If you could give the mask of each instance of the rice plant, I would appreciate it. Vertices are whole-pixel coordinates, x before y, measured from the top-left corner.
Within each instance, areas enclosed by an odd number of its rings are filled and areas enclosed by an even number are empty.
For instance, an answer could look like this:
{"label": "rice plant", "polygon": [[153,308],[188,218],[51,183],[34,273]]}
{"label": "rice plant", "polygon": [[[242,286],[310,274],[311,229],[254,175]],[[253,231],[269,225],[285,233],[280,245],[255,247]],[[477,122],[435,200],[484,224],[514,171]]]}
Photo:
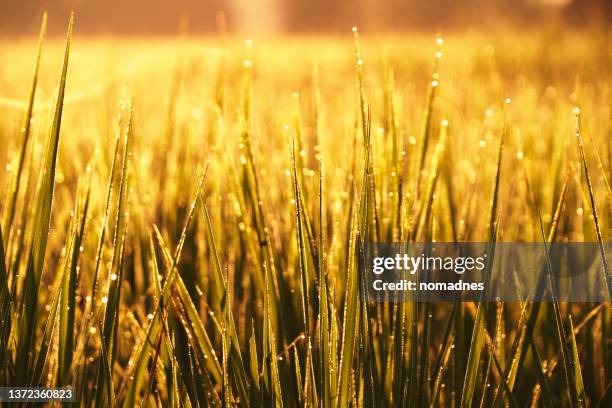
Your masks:
{"label": "rice plant", "polygon": [[[611,302],[572,303],[556,300],[548,257],[537,291],[551,290],[552,302],[365,302],[365,282],[359,272],[360,253],[366,242],[597,242],[608,293],[612,293],[612,279],[606,247],[611,229],[610,36],[596,43],[589,32],[555,33],[554,39],[540,31],[489,38],[476,34],[454,34],[446,38],[362,35],[356,28],[339,37],[247,39],[183,37],[158,43],[78,37],[78,17],[70,16],[65,40],[46,38],[46,14],[37,40],[0,44],[9,68],[0,72],[0,158],[3,162],[0,244],[0,386],[71,386],[77,394],[75,406],[429,407],[608,406],[612,403]],[[563,50],[563,56],[549,51],[552,46]]]}

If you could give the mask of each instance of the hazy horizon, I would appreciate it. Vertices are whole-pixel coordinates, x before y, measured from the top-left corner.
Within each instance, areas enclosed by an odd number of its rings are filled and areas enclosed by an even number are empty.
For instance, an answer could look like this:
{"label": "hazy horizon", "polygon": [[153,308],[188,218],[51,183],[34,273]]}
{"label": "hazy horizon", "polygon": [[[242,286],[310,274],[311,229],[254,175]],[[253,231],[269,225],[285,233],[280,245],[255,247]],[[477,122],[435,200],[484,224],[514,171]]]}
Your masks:
{"label": "hazy horizon", "polygon": [[52,0],[42,3],[32,0],[0,5],[0,36],[26,36],[38,30],[41,16],[45,10],[49,13],[49,35],[63,34],[70,11],[75,11],[76,28],[81,34],[146,36],[151,35],[172,35],[178,32],[181,21],[188,21],[188,33],[193,34],[215,33],[223,25],[229,33],[317,33],[342,32],[354,25],[374,31],[386,32],[492,29],[502,23],[527,28],[556,23],[578,25],[607,25],[612,15],[612,7],[604,0],[522,0],[517,2],[508,0],[466,0],[459,2],[444,0],[432,0],[422,5],[415,1],[383,0],[379,1],[361,0],[356,1],[338,0],[331,2],[320,0],[255,0],[247,2],[238,0],[214,0],[204,3],[193,0],[181,0],[168,4],[159,0],[122,2],[117,0],[91,4],[80,0]]}

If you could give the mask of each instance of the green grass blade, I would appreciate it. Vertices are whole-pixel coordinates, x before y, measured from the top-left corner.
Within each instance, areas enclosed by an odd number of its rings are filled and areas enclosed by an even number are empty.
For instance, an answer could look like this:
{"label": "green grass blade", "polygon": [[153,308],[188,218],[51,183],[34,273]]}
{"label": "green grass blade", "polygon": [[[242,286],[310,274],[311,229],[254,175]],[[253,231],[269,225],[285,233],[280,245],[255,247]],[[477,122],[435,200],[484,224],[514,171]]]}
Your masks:
{"label": "green grass blade", "polygon": [[[488,302],[481,300],[479,303],[474,324],[468,357],[461,399],[461,407],[471,407],[474,395],[481,353],[485,342],[486,317],[488,309]],[[505,128],[505,120],[498,154],[497,165],[497,171],[493,189],[493,193],[490,210],[489,221],[488,241],[493,244],[496,240],[498,224],[497,217],[498,196],[499,192],[503,148],[504,144]],[[489,251],[487,259],[487,264],[484,272],[485,276],[485,291],[488,290],[493,259],[494,257],[494,251]]]}
{"label": "green grass blade", "polygon": [[322,406],[327,407],[332,407],[332,396],[331,384],[335,369],[333,359],[334,354],[331,345],[332,340],[331,336],[330,307],[328,287],[328,278],[325,268],[325,253],[324,248],[325,236],[325,227],[323,203],[324,203],[323,188],[323,168],[322,159],[319,162],[319,234],[318,239],[319,255],[318,259],[320,280],[319,285],[319,309],[318,313],[319,323],[319,375],[321,402]]}
{"label": "green grass blade", "polygon": [[[199,186],[201,186],[204,180],[205,174],[199,180],[196,192],[185,221],[179,242],[176,249],[165,281],[153,313],[153,318],[147,329],[142,342],[134,349],[131,359],[133,368],[131,372],[133,379],[130,383],[123,404],[124,407],[133,407],[141,390],[145,380],[146,370],[152,350],[152,345],[161,330],[161,321],[160,317],[161,309],[161,305],[167,304],[170,294],[171,289],[174,285],[174,281],[178,273],[177,267],[187,234],[189,226],[193,218],[199,194]],[[213,361],[211,373],[217,382],[221,380],[221,368],[215,355],[212,353],[207,361]],[[160,236],[159,231],[155,233]]]}
{"label": "green grass blade", "polygon": [[447,125],[441,125],[440,136],[436,148],[432,162],[427,185],[423,197],[418,217],[419,223],[415,229],[415,237],[416,242],[422,242],[430,218],[433,205],[434,196],[436,191],[437,182],[439,175],[440,162],[443,158],[443,154],[445,149],[447,133]]}
{"label": "green grass blade", "polygon": [[77,201],[74,226],[71,235],[71,239],[67,256],[66,266],[69,270],[64,272],[64,279],[62,283],[61,299],[60,304],[58,358],[58,385],[72,384],[71,377],[73,358],[73,354],[76,302],[76,292],[79,256],[84,234],[85,226],[88,214],[90,192],[88,180],[83,206],[79,210],[79,202]]}
{"label": "green grass blade", "polygon": [[582,371],[580,366],[580,362],[577,343],[576,341],[575,332],[571,316],[570,314],[569,319],[569,335],[571,344],[570,347],[571,352],[570,355],[570,362],[573,369],[575,381],[575,386],[578,404],[580,406],[586,406],[585,390],[584,385]]}
{"label": "green grass blade", "polygon": [[545,247],[546,261],[548,281],[553,303],[553,308],[555,320],[556,332],[561,352],[570,406],[582,406],[576,393],[577,385],[576,387],[573,371],[571,371],[571,362],[566,348],[568,343],[568,340],[563,325],[555,282],[552,275],[552,266],[545,236],[541,217],[538,211],[541,233]]}
{"label": "green grass blade", "polygon": [[260,388],[260,379],[259,370],[257,349],[255,333],[254,328],[254,321],[251,324],[251,334],[249,338],[249,365],[252,383],[254,388],[258,391]]}
{"label": "green grass blade", "polygon": [[476,383],[478,366],[480,361],[480,357],[484,343],[484,339],[485,323],[487,308],[485,303],[481,303],[478,307],[472,337],[467,364],[461,402],[461,407],[471,407],[472,405]]}
{"label": "green grass blade", "polygon": [[[531,347],[535,362],[539,363],[539,354],[532,340],[534,330],[536,325],[541,304],[540,302],[532,302],[530,307],[527,313],[524,336],[517,336],[512,349],[512,361],[516,362],[516,369],[512,366],[506,366],[504,376],[506,378],[520,378],[524,367],[524,363],[528,348]],[[565,202],[569,178],[569,173],[568,173],[561,188],[560,194],[556,204],[554,216],[548,232],[548,242],[553,242],[556,236],[559,223]],[[544,398],[544,404],[549,407],[552,406],[552,402],[547,381],[542,370],[536,370],[537,376]],[[545,289],[546,275],[541,270],[539,274],[540,278],[536,290],[536,298],[542,298]],[[500,402],[503,395],[503,390],[501,382],[497,392],[497,396]]]}
{"label": "green grass blade", "polygon": [[[307,274],[307,261],[306,254],[307,250],[305,241],[305,237],[303,221],[303,214],[301,192],[298,185],[298,176],[296,164],[295,145],[292,144],[291,158],[293,173],[293,178],[294,196],[296,208],[296,227],[298,247],[302,302],[303,321],[308,353],[312,350],[312,346],[310,334],[310,321],[309,280]],[[303,401],[308,403],[309,399],[314,393],[314,388],[310,389],[309,385],[314,385],[308,380],[312,375],[311,359],[307,357],[307,365],[305,366],[306,386],[304,390]],[[299,360],[295,363],[299,365]]]}
{"label": "green grass blade", "polygon": [[[222,382],[223,373],[219,362],[209,337],[200,318],[197,310],[186,286],[183,280],[179,274],[176,272],[173,281],[179,300],[184,308],[188,320],[182,320],[183,323],[189,325],[188,330],[190,328],[197,340],[197,344],[204,355],[207,362],[207,367],[216,381]],[[170,251],[157,227],[155,227],[157,239],[167,260],[174,264],[176,259],[171,256]],[[168,285],[168,277],[165,285]]]}
{"label": "green grass blade", "polygon": [[[231,309],[227,309],[227,325],[224,327],[231,341],[228,346],[229,350],[229,359],[232,370],[232,374],[235,378],[238,387],[238,391],[241,401],[248,401],[248,385],[246,372],[240,350],[240,346],[232,312]],[[204,217],[206,221],[206,233],[209,246],[209,250],[213,258],[213,282],[217,297],[221,302],[222,309],[226,309],[229,302],[230,296],[224,285],[220,261],[211,221],[208,211],[200,193],[199,199]]]}
{"label": "green grass blade", "polygon": [[[365,133],[366,158],[363,173],[362,187],[360,195],[359,207],[351,223],[350,233],[351,237],[347,252],[348,252],[347,279],[344,309],[344,319],[341,343],[341,355],[339,371],[337,407],[344,407],[349,405],[351,377],[355,348],[358,338],[360,313],[358,313],[359,299],[359,277],[357,247],[366,239],[368,226],[367,219],[369,208],[369,165],[370,150],[369,145],[369,133],[366,128]],[[363,125],[368,128],[367,118]]]}
{"label": "green grass blade", "polygon": [[3,369],[5,360],[8,356],[8,337],[10,333],[12,322],[10,318],[10,295],[8,285],[8,278],[6,266],[6,259],[4,249],[2,229],[0,227],[0,322],[2,323],[0,331],[0,373]]}
{"label": "green grass blade", "polygon": [[[119,130],[116,138],[112,163],[110,168],[110,172],[108,184],[106,192],[105,206],[100,233],[98,240],[95,265],[92,281],[92,298],[91,305],[95,306],[97,304],[98,278],[102,260],[102,255],[110,214],[113,192],[116,169],[120,152],[121,136],[121,118],[119,121]],[[133,113],[130,109],[130,115]]]}
{"label": "green grass blade", "polygon": [[23,299],[21,312],[20,333],[16,362],[17,378],[17,384],[26,384],[29,371],[31,350],[34,343],[37,319],[38,294],[45,256],[51,216],[51,210],[53,199],[58,149],[68,65],[72,33],[73,14],[70,18],[58,91],[54,108],[51,126],[47,142],[44,162],[40,179],[34,213],[34,222],[32,234],[32,246],[28,258],[28,263],[23,292]]}
{"label": "green grass blade", "polygon": [[104,312],[102,339],[102,347],[108,360],[100,366],[98,389],[96,400],[97,405],[103,402],[102,397],[102,390],[113,386],[105,382],[109,380],[104,374],[105,364],[112,370],[117,352],[116,346],[122,283],[123,273],[123,263],[129,218],[129,202],[128,198],[129,192],[129,159],[130,139],[132,131],[132,119],[133,105],[130,109],[127,133],[123,150],[118,195],[118,200],[115,219],[115,227],[113,239],[113,248],[108,279],[108,292]]}
{"label": "green grass blade", "polygon": [[264,298],[264,345],[265,349],[264,356],[264,364],[263,371],[268,390],[267,403],[277,408],[282,407],[283,405],[282,389],[279,372],[275,332],[272,325],[272,321],[270,304],[273,300],[272,290],[270,280],[270,272],[267,267],[264,263],[265,281],[266,290]]}
{"label": "green grass blade", "polygon": [[[114,407],[116,399],[115,398],[114,389],[112,379],[112,373],[109,364],[109,358],[106,353],[105,343],[109,343],[107,341],[103,336],[102,341],[100,360],[102,373],[99,376],[103,378],[101,383],[104,387],[96,389],[96,401],[103,401],[101,395],[103,395],[106,401],[105,406]],[[104,336],[104,330],[101,323],[98,321],[98,330],[101,335]],[[100,406],[97,402],[95,406]]]}
{"label": "green grass blade", "polygon": [[417,189],[420,189],[421,175],[425,166],[426,155],[431,132],[431,124],[433,115],[434,105],[437,90],[439,86],[438,64],[439,60],[436,53],[436,57],[434,60],[434,67],[431,81],[429,86],[425,111],[422,124],[418,151],[417,184]]}
{"label": "green grass blade", "polygon": [[9,190],[7,198],[7,205],[4,211],[4,228],[3,228],[6,244],[8,245],[11,233],[11,228],[15,213],[15,208],[19,191],[23,170],[25,154],[30,137],[34,103],[39,76],[39,69],[43,44],[46,36],[47,16],[46,11],[42,17],[37,49],[28,98],[28,100],[22,123],[21,130],[22,141],[17,163],[15,176]]}
{"label": "green grass blade", "polygon": [[49,351],[52,346],[53,336],[57,318],[58,305],[60,301],[61,285],[63,284],[65,271],[64,272],[59,278],[60,278],[57,289],[54,296],[44,328],[42,336],[42,340],[39,348],[36,360],[33,365],[33,370],[29,386],[39,386],[43,384],[43,375],[45,366],[47,362]]}
{"label": "green grass blade", "polygon": [[436,405],[440,394],[442,382],[442,378],[445,370],[452,350],[451,345],[454,339],[453,330],[453,325],[458,308],[458,303],[454,303],[448,318],[438,356],[432,370],[432,376],[433,380],[430,385],[431,386],[430,395],[431,393],[430,408]]}

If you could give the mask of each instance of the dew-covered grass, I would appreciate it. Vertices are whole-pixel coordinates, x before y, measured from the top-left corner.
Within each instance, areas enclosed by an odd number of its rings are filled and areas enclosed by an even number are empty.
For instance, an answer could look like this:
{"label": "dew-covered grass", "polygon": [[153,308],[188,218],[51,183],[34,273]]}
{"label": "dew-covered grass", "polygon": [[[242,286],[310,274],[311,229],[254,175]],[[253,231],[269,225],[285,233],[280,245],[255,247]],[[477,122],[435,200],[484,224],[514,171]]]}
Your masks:
{"label": "dew-covered grass", "polygon": [[81,406],[446,406],[609,406],[612,396],[611,303],[366,303],[359,301],[358,244],[365,241],[579,241],[600,242],[610,290],[612,281],[603,244],[610,241],[612,143],[610,74],[612,47],[606,33],[553,30],[522,32],[379,35],[348,30],[345,36],[147,39],[94,38],[79,36],[77,15],[72,41],[41,36],[39,69],[36,36],[0,40],[0,150],[2,203],[0,259],[0,385],[74,386]]}

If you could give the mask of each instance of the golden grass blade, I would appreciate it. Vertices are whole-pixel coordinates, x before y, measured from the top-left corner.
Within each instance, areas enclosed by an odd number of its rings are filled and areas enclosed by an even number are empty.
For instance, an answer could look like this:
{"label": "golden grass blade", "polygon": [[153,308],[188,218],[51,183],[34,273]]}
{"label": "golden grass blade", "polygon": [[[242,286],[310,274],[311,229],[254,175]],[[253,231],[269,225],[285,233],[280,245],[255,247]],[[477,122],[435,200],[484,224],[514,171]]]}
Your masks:
{"label": "golden grass blade", "polygon": [[[96,405],[100,404],[97,401],[106,401],[106,405],[114,408],[116,399],[115,398],[114,389],[112,381],[112,373],[109,364],[109,358],[106,353],[104,343],[108,342],[103,336],[102,340],[103,344],[100,350],[101,351],[100,362],[102,373],[98,376],[102,378],[103,387],[97,390],[96,394]],[[103,335],[104,331],[101,322],[98,322],[98,331]]]}
{"label": "golden grass blade", "polygon": [[44,163],[39,183],[38,192],[34,213],[34,223],[32,233],[32,245],[28,257],[28,264],[23,291],[23,299],[21,309],[20,334],[16,362],[17,377],[16,381],[21,384],[29,383],[30,351],[34,342],[37,319],[37,302],[40,283],[45,256],[51,216],[51,210],[53,199],[58,149],[69,57],[72,34],[73,18],[71,13],[68,30],[61,73],[51,126],[47,142]]}
{"label": "golden grass blade", "polygon": [[440,128],[440,136],[437,144],[432,162],[426,189],[423,196],[418,218],[419,222],[415,231],[415,237],[416,242],[423,242],[425,231],[428,225],[427,220],[430,220],[434,197],[436,190],[439,173],[440,162],[442,159],[446,144],[448,121],[442,121]]}
{"label": "golden grass blade", "polygon": [[578,350],[578,348],[575,335],[575,331],[572,320],[571,315],[569,317],[569,335],[571,355],[570,362],[573,367],[575,382],[576,393],[578,401],[578,406],[585,406],[586,402],[584,385]]}
{"label": "golden grass blade", "polygon": [[432,75],[432,79],[430,83],[426,102],[426,106],[421,129],[418,152],[417,183],[417,189],[420,189],[421,177],[425,165],[427,150],[429,143],[431,132],[431,125],[433,114],[434,102],[439,84],[439,76],[438,72],[439,58],[438,50],[435,55],[433,72]]}
{"label": "golden grass blade", "polygon": [[259,262],[270,270],[271,287],[274,301],[267,304],[271,311],[270,319],[275,334],[281,343],[285,340],[285,329],[281,323],[285,321],[283,308],[278,306],[280,302],[280,294],[286,292],[282,286],[283,282],[278,277],[272,245],[269,224],[265,216],[264,206],[261,197],[261,190],[254,158],[251,136],[252,129],[251,118],[252,86],[252,61],[247,59],[244,66],[242,101],[240,145],[241,177],[246,198],[248,198],[253,215],[253,225],[256,232],[260,258]]}
{"label": "golden grass blade", "polygon": [[319,258],[318,256],[320,281],[319,286],[319,309],[318,313],[319,323],[319,379],[320,385],[321,405],[325,407],[332,407],[332,385],[335,369],[334,360],[335,354],[332,348],[333,334],[331,326],[330,315],[330,302],[328,288],[328,276],[325,267],[325,252],[324,248],[325,238],[324,204],[323,181],[323,168],[322,159],[319,162],[319,234],[318,238]]}
{"label": "golden grass blade", "polygon": [[[254,321],[251,324],[251,334],[249,338],[249,358],[251,379],[253,386],[252,388],[257,391],[261,390],[260,389],[260,382],[259,367],[257,349],[255,333],[254,328]],[[251,402],[253,406],[256,398],[251,397]]]}
{"label": "golden grass blade", "polygon": [[[198,341],[197,343],[207,362],[207,367],[211,372],[216,381],[222,381],[222,370],[219,362],[209,337],[200,318],[197,310],[189,294],[189,292],[180,274],[176,273],[173,282],[180,301],[189,320],[182,320],[183,324],[189,324],[189,328]],[[156,226],[155,231],[157,239],[167,260],[173,264],[177,261],[170,255],[170,251]],[[162,291],[162,296],[169,282],[169,273]]]}
{"label": "golden grass blade", "polygon": [[8,278],[6,266],[6,260],[3,241],[3,235],[0,227],[0,320],[2,323],[2,327],[0,330],[0,372],[3,369],[7,356],[9,348],[8,347],[8,338],[11,329],[10,308],[10,295],[8,285]]}
{"label": "golden grass blade", "polygon": [[355,243],[348,246],[348,258],[345,301],[344,306],[344,319],[341,344],[341,355],[339,371],[338,390],[339,394],[335,406],[340,407],[348,406],[353,359],[359,331],[359,284],[358,255],[357,251],[368,235],[368,214],[370,214],[369,201],[370,196],[369,192],[370,178],[369,172],[370,166],[369,162],[370,154],[369,127],[367,119],[364,123],[365,153],[365,160],[359,206],[351,223],[349,243]]}
{"label": "golden grass blade", "polygon": [[567,346],[568,340],[563,325],[555,282],[552,275],[552,267],[546,239],[544,232],[541,216],[538,212],[541,233],[545,248],[547,273],[549,288],[552,297],[557,337],[561,352],[563,365],[565,374],[565,380],[567,388],[570,406],[583,406],[582,402],[579,400],[576,392],[577,388],[575,382],[574,374],[571,370],[571,361],[568,355]]}
{"label": "golden grass blade", "polygon": [[612,188],[609,180],[606,173],[601,157],[597,147],[595,147],[594,150],[595,156],[597,160],[599,170],[605,186],[608,197],[609,202],[612,204]]}
{"label": "golden grass blade", "polygon": [[580,110],[576,107],[576,136],[578,143],[582,165],[587,183],[589,194],[590,202],[597,239],[600,251],[601,260],[603,267],[604,276],[606,280],[608,291],[608,295],[609,299],[612,299],[612,272],[609,266],[604,245],[598,213],[591,180],[585,155],[581,133]]}
{"label": "golden grass blade", "polygon": [[131,106],[128,128],[123,151],[115,220],[115,227],[113,239],[113,251],[111,259],[107,286],[108,288],[105,305],[103,323],[103,332],[100,333],[102,337],[102,347],[108,360],[101,364],[98,376],[98,392],[96,396],[96,404],[107,403],[111,402],[102,400],[104,395],[102,390],[113,387],[112,383],[106,384],[108,380],[112,381],[112,376],[104,375],[107,365],[110,371],[113,366],[117,352],[117,333],[119,322],[118,320],[121,296],[122,280],[124,272],[123,263],[129,218],[129,163],[128,159],[132,129],[132,118],[133,106]]}
{"label": "golden grass blade", "polygon": [[[119,121],[119,130],[116,138],[112,163],[110,167],[110,172],[108,184],[106,192],[105,206],[96,254],[96,260],[95,267],[92,279],[92,299],[91,303],[94,308],[97,303],[98,282],[98,278],[102,260],[102,255],[106,233],[108,228],[108,222],[110,215],[111,204],[113,192],[116,168],[118,163],[120,142],[121,142],[121,118]],[[130,117],[127,123],[131,123],[131,116],[134,110],[130,108]]]}
{"label": "golden grass blade", "polygon": [[267,395],[264,400],[268,404],[277,408],[282,407],[283,405],[282,389],[279,372],[275,332],[272,325],[272,321],[270,304],[273,300],[273,296],[270,281],[270,273],[266,264],[264,264],[265,280],[265,284],[266,290],[264,298],[264,357],[263,372],[265,383],[267,387]]}
{"label": "golden grass blade", "polygon": [[[485,342],[486,318],[488,307],[488,302],[481,300],[478,304],[470,346],[467,363],[461,399],[461,407],[471,407],[473,399],[481,353]],[[494,244],[497,238],[498,224],[497,216],[502,159],[505,131],[505,118],[504,121],[497,162],[497,171],[493,191],[489,216],[488,235],[488,242]],[[484,273],[485,279],[484,283],[485,291],[488,290],[494,255],[494,249],[488,252],[486,267]]]}
{"label": "golden grass blade", "polygon": [[[198,187],[188,213],[182,230],[180,239],[171,262],[160,296],[159,296],[153,312],[151,322],[147,328],[143,341],[134,349],[131,359],[133,368],[132,373],[133,380],[129,385],[123,405],[125,407],[132,407],[136,403],[136,399],[141,390],[145,380],[146,370],[150,357],[152,340],[158,337],[161,327],[161,322],[160,317],[161,305],[167,304],[170,294],[171,289],[178,274],[177,266],[187,234],[188,228],[193,218],[199,194],[199,189],[203,182],[206,172],[198,181]],[[207,361],[211,362],[211,374],[218,382],[221,378],[221,370],[220,365],[214,353],[211,352]],[[155,226],[155,229],[158,239],[161,235]]]}
{"label": "golden grass blade", "polygon": [[7,246],[10,239],[12,225],[15,213],[15,207],[17,200],[23,171],[24,161],[26,151],[30,137],[34,103],[39,75],[39,71],[42,49],[46,35],[47,17],[47,13],[44,12],[42,18],[34,65],[26,109],[24,113],[21,129],[22,142],[17,161],[16,172],[9,190],[7,198],[7,205],[4,211],[4,226],[3,230]]}
{"label": "golden grass blade", "polygon": [[238,388],[238,393],[242,401],[248,401],[248,387],[246,371],[243,362],[237,333],[232,312],[228,307],[230,296],[225,286],[215,239],[211,222],[208,211],[200,194],[199,199],[206,222],[206,233],[209,246],[209,250],[213,258],[213,281],[217,299],[221,300],[221,306],[222,310],[227,309],[227,324],[224,330],[231,340],[228,346],[228,350],[232,373],[235,378]]}
{"label": "golden grass blade", "polygon": [[[298,176],[296,164],[295,145],[296,144],[292,143],[291,158],[293,173],[293,180],[294,194],[296,209],[296,223],[299,259],[302,300],[302,306],[304,329],[306,338],[307,354],[305,370],[305,385],[303,399],[304,403],[308,403],[315,393],[314,384],[309,379],[314,375],[311,356],[312,344],[310,329],[310,321],[309,278],[307,275],[308,268],[306,255],[307,251],[303,220],[304,216],[302,206],[302,198],[298,183]],[[299,358],[295,363],[299,365]]]}
{"label": "golden grass blade", "polygon": [[44,328],[41,342],[36,359],[33,365],[33,369],[29,385],[32,386],[36,386],[42,384],[44,368],[47,362],[49,351],[52,346],[53,336],[57,318],[58,306],[60,302],[60,295],[65,274],[67,273],[64,268],[62,275],[59,276],[58,290],[55,291]]}
{"label": "golden grass blade", "polygon": [[90,192],[90,184],[88,179],[82,208],[79,208],[79,201],[77,201],[73,227],[71,234],[71,238],[67,253],[65,266],[69,270],[64,272],[64,279],[62,283],[59,323],[58,366],[58,385],[71,384],[73,357],[74,337],[76,305],[76,291],[78,276],[78,267],[80,251],[82,245],[89,206]]}
{"label": "golden grass blade", "polygon": [[433,375],[432,376],[433,380],[430,385],[431,387],[430,394],[431,392],[430,408],[436,406],[440,394],[442,383],[442,379],[444,372],[447,368],[448,361],[452,350],[451,345],[454,339],[453,328],[453,324],[458,308],[458,303],[454,303],[449,315],[439,353],[433,368],[432,371]]}

